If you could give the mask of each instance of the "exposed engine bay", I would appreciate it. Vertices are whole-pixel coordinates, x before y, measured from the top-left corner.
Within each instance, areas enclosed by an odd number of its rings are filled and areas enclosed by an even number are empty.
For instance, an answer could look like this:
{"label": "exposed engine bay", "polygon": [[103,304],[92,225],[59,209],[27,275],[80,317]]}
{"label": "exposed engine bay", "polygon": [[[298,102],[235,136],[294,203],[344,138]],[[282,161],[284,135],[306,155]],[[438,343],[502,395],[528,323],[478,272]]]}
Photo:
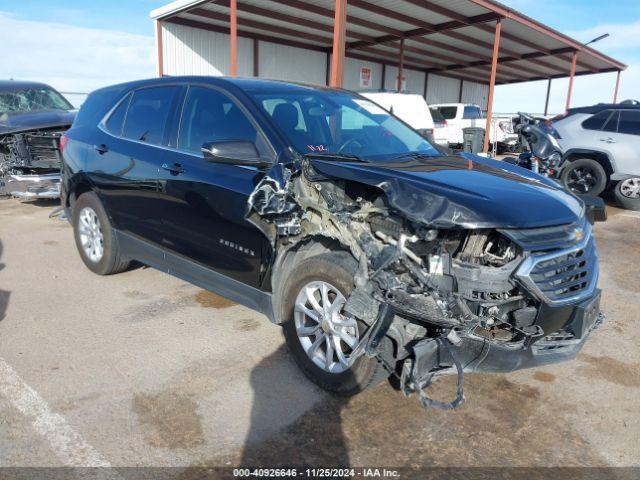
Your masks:
{"label": "exposed engine bay", "polygon": [[49,129],[43,129],[7,134],[0,138],[0,194],[11,195],[22,197],[54,198],[59,196],[59,176],[61,165],[59,142],[61,136],[66,128],[57,127]]}
{"label": "exposed engine bay", "polygon": [[[466,213],[448,204],[440,210],[452,225],[443,227],[447,222],[417,222],[391,205],[383,189],[354,181],[332,178],[318,171],[309,158],[302,158],[298,166],[291,169],[279,165],[260,181],[249,200],[248,219],[261,228],[272,244],[279,260],[306,242],[325,238],[351,253],[359,265],[354,277],[355,288],[347,299],[343,311],[366,323],[369,327],[349,356],[353,360],[361,355],[375,356],[395,376],[405,394],[416,393],[425,407],[454,408],[463,403],[463,371],[472,371],[475,363],[480,364],[491,348],[508,351],[528,348],[533,342],[550,334],[536,324],[543,294],[535,287],[529,288],[519,276],[521,265],[530,256],[516,236],[504,230],[454,222]],[[552,283],[548,295],[567,296],[581,291],[590,279],[585,271],[592,266],[578,257],[587,253],[579,253],[537,264],[532,269],[544,267]],[[450,402],[441,402],[428,397],[425,390],[439,375],[456,373],[458,381],[455,398]],[[386,335],[397,345],[394,358],[386,358],[376,349]],[[560,233],[550,230],[543,237],[547,240]],[[593,328],[602,320],[598,309]],[[549,244],[539,247],[551,252],[555,247]]]}

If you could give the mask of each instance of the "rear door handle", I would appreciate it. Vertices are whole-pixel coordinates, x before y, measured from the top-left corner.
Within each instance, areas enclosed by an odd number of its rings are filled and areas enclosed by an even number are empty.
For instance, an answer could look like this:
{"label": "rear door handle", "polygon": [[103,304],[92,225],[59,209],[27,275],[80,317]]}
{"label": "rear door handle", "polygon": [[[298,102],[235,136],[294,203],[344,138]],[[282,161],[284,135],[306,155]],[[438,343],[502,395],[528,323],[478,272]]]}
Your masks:
{"label": "rear door handle", "polygon": [[179,174],[184,172],[184,169],[181,164],[175,163],[170,165],[166,163],[161,164],[161,168],[168,171],[173,174]]}
{"label": "rear door handle", "polygon": [[609,137],[605,138],[602,138],[599,140],[608,143],[616,143],[616,142],[613,138]]}
{"label": "rear door handle", "polygon": [[105,144],[102,144],[98,145],[94,145],[94,150],[101,155],[108,152],[109,149],[108,148]]}

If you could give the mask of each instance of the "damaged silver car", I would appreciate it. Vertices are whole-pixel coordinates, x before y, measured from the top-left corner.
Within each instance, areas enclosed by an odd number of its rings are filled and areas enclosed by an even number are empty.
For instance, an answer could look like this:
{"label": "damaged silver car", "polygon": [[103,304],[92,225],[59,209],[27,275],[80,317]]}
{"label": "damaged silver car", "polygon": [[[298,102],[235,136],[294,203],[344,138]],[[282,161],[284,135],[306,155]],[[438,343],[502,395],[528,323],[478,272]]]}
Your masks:
{"label": "damaged silver car", "polygon": [[[131,260],[138,260],[258,310],[283,327],[286,341],[299,367],[319,386],[342,395],[352,395],[392,375],[406,395],[417,394],[423,405],[452,409],[462,404],[464,372],[506,372],[575,358],[589,335],[604,319],[599,307],[598,260],[591,223],[605,218],[602,202],[586,203],[550,180],[513,165],[472,155],[451,155],[440,150],[407,125],[368,99],[347,91],[252,79],[180,77],[123,84],[92,94],[69,132],[64,153],[63,203],[74,226],[78,250],[86,266],[100,275],[123,271]],[[434,401],[425,391],[436,378],[451,374],[457,375],[457,390],[450,402]]]}
{"label": "damaged silver car", "polygon": [[60,177],[61,159],[59,149],[59,140],[62,134],[71,124],[75,115],[72,105],[59,93],[47,85],[39,83],[9,80],[0,82],[0,195],[9,195],[22,198],[58,198],[60,193]]}

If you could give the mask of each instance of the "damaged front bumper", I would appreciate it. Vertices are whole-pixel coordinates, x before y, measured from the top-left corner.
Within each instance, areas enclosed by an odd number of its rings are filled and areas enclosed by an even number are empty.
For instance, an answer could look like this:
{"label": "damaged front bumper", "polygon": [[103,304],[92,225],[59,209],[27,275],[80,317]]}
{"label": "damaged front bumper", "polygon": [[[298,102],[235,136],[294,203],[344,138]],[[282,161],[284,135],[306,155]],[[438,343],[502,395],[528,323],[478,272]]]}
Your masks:
{"label": "damaged front bumper", "polygon": [[58,173],[51,173],[47,174],[9,174],[4,179],[4,194],[24,198],[58,198],[60,195],[61,175]]}
{"label": "damaged front bumper", "polygon": [[[475,331],[458,333],[454,330],[445,337],[421,340],[411,348],[412,356],[405,360],[402,370],[401,387],[406,396],[417,393],[423,406],[450,409],[456,408],[464,402],[463,385],[464,378],[463,372],[503,373],[573,360],[583,347],[590,333],[601,325],[605,318],[600,309],[600,290],[596,290],[593,296],[569,310],[565,309],[562,314],[566,316],[566,322],[560,330],[540,337],[533,341],[525,341],[518,345],[508,344],[486,339]],[[455,399],[448,403],[431,399],[425,391],[436,378],[457,373],[457,393]]]}

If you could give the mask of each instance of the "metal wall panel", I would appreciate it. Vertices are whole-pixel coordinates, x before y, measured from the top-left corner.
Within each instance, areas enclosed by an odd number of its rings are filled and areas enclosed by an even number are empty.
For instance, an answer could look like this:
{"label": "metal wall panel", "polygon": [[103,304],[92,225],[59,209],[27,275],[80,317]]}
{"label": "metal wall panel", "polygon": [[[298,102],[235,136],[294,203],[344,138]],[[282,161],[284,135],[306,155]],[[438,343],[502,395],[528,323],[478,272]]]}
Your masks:
{"label": "metal wall panel", "polygon": [[[405,78],[405,91],[411,93],[423,95],[424,91],[424,82],[425,76],[424,72],[404,68],[403,71],[403,75]],[[395,90],[397,86],[398,67],[387,65],[385,78],[386,76],[385,86],[387,90]]]}
{"label": "metal wall panel", "polygon": [[325,85],[326,79],[326,53],[311,50],[307,50],[289,46],[260,41],[259,44],[259,76],[265,78],[296,81],[321,85]]}
{"label": "metal wall panel", "polygon": [[464,81],[462,93],[462,103],[470,103],[479,105],[483,110],[487,110],[488,96],[489,86],[485,84],[476,83],[474,82]]}
{"label": "metal wall panel", "polygon": [[450,78],[434,74],[429,74],[428,80],[427,99],[426,98],[428,104],[450,103],[456,103],[459,101],[460,85],[460,80]]}
{"label": "metal wall panel", "polygon": [[[170,23],[162,23],[163,65],[165,75],[211,75],[216,76],[229,74],[229,35]],[[251,76],[253,71],[253,40],[240,37],[238,41],[238,74],[242,76]]]}
{"label": "metal wall panel", "polygon": [[[347,89],[356,91],[371,90],[380,90],[382,83],[382,65],[378,63],[359,60],[351,58],[346,58],[345,61],[343,86]],[[371,87],[367,89],[367,88],[360,87],[360,67],[367,67],[371,69]]]}

